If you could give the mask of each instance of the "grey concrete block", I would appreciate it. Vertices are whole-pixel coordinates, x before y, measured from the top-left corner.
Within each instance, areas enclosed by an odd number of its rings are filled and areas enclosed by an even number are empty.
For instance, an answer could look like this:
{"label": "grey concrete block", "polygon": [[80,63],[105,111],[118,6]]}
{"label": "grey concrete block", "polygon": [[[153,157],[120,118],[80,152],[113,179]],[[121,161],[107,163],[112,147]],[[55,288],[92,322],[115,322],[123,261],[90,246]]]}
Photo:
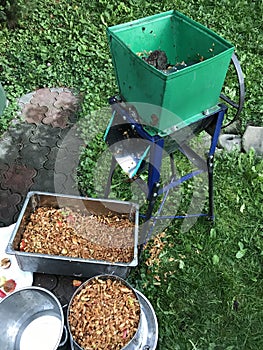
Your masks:
{"label": "grey concrete block", "polygon": [[254,149],[256,154],[262,157],[263,153],[263,127],[252,126],[248,126],[242,138],[242,144],[245,151],[248,152],[251,148]]}
{"label": "grey concrete block", "polygon": [[230,152],[236,150],[241,151],[241,137],[237,135],[233,134],[221,134],[219,138],[219,145],[227,151]]}

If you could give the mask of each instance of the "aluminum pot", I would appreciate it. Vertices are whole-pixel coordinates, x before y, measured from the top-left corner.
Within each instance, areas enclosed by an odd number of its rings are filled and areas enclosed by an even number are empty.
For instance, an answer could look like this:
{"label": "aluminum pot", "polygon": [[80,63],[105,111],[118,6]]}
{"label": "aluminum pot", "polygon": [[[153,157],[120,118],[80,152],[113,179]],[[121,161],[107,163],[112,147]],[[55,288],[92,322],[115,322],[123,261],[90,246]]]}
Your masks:
{"label": "aluminum pot", "polygon": [[[71,306],[75,297],[81,290],[83,288],[88,284],[94,279],[98,278],[104,280],[109,279],[121,281],[122,284],[130,289],[134,292],[134,294],[138,301],[138,297],[136,292],[135,291],[132,286],[123,279],[117,276],[111,275],[99,275],[93,277],[89,279],[85,282],[77,289],[73,295],[69,304],[67,315],[67,323],[69,334],[71,346],[71,350],[84,350],[74,339],[71,332],[71,326],[69,320],[69,315]],[[140,344],[141,334],[141,311],[140,314],[140,318],[138,328],[134,335],[131,339],[122,349],[123,350],[132,350],[139,349],[138,347]]]}
{"label": "aluminum pot", "polygon": [[0,349],[3,350],[55,350],[60,348],[66,344],[67,332],[64,326],[64,317],[62,308],[57,298],[49,291],[40,287],[33,286],[20,289],[12,293],[3,299],[0,303]]}

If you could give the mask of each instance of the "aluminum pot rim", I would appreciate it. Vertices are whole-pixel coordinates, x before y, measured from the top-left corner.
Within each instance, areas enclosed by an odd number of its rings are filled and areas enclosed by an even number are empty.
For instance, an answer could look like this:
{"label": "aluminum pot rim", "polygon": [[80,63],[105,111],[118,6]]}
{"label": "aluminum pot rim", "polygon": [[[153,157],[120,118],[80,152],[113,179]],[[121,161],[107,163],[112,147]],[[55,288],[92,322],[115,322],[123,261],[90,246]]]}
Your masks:
{"label": "aluminum pot rim", "polygon": [[125,286],[132,290],[137,300],[139,305],[140,311],[139,321],[137,329],[133,336],[130,340],[121,350],[125,350],[132,342],[136,337],[137,336],[139,331],[140,331],[141,321],[141,316],[142,310],[141,312],[141,307],[138,295],[135,289],[125,280],[117,275],[107,274],[100,274],[93,276],[82,283],[75,291],[72,296],[68,305],[66,318],[67,326],[69,334],[71,341],[78,345],[79,348],[82,349],[79,344],[75,341],[72,335],[69,320],[70,307],[76,295],[88,284],[92,281],[92,280],[101,278],[104,279],[109,279],[107,278],[118,280],[122,282]]}
{"label": "aluminum pot rim", "polygon": [[1,305],[7,302],[12,298],[24,291],[39,291],[43,293],[44,294],[46,294],[53,299],[56,303],[58,307],[60,314],[61,319],[60,320],[61,324],[60,331],[58,335],[58,339],[55,345],[54,350],[58,349],[61,345],[61,340],[64,329],[64,322],[65,322],[63,310],[61,305],[57,297],[50,291],[42,287],[36,286],[28,286],[26,287],[22,287],[17,289],[2,299],[0,301],[0,307],[2,306]]}

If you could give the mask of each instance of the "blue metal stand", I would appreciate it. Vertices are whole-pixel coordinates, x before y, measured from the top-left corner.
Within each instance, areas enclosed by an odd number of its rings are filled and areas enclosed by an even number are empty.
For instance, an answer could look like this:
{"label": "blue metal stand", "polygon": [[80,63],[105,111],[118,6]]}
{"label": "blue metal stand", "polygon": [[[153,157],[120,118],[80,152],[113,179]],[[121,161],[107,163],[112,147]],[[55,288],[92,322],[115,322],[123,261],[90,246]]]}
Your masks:
{"label": "blue metal stand", "polygon": [[[145,149],[147,148],[149,152],[148,173],[147,186],[142,187],[145,191],[147,196],[148,206],[146,213],[142,216],[145,221],[152,219],[155,221],[159,219],[185,218],[195,216],[207,216],[210,220],[214,220],[213,176],[214,160],[214,156],[223,121],[227,108],[225,105],[219,105],[219,107],[215,112],[205,115],[201,122],[201,130],[199,125],[199,131],[206,130],[211,136],[211,143],[206,159],[201,158],[196,152],[187,145],[187,140],[183,141],[176,145],[178,150],[185,156],[195,165],[197,169],[177,179],[175,176],[174,165],[174,152],[169,153],[172,173],[170,182],[162,187],[160,183],[161,169],[165,138],[156,134],[149,133],[141,121],[139,116],[131,107],[127,108],[125,104],[120,102],[114,97],[109,100],[112,107],[113,116],[105,134],[105,141],[111,146],[114,142],[114,133],[119,132],[118,141],[122,139],[122,134],[131,138],[138,138],[145,141]],[[208,180],[209,208],[208,213],[202,213],[187,215],[161,216],[162,207],[171,189],[178,186],[184,182],[204,172],[208,173]],[[110,172],[105,192],[105,197],[109,196],[112,177],[119,157],[113,154]],[[153,217],[152,215],[156,200],[162,194],[162,200],[156,215]],[[132,149],[128,149],[126,153],[133,153]],[[114,124],[115,118],[120,119]],[[120,133],[119,123],[122,124]]]}

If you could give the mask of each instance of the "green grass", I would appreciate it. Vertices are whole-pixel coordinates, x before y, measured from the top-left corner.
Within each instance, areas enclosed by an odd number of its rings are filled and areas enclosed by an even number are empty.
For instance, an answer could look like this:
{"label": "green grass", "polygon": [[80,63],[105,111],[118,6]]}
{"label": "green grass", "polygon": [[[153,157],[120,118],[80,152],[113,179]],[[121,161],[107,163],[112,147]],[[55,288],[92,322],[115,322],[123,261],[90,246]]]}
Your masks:
{"label": "green grass", "polygon": [[262,184],[263,164],[251,154],[231,155],[222,154],[217,158],[215,173],[216,181],[215,195],[216,219],[214,227],[203,219],[198,221],[188,232],[182,233],[180,229],[180,222],[175,222],[165,230],[165,236],[160,240],[165,244],[157,259],[151,259],[150,246],[144,253],[145,261],[149,260],[153,263],[150,267],[144,263],[138,273],[131,276],[133,283],[149,297],[155,308],[160,324],[160,332],[159,349],[261,349],[263,345],[262,338],[263,307],[262,298],[263,289],[262,276],[263,248],[263,228],[262,211]]}
{"label": "green grass", "polygon": [[[188,230],[182,230],[185,221],[175,220],[164,230],[165,234],[151,241],[143,253],[140,268],[133,272],[129,278],[132,284],[148,297],[156,312],[159,325],[159,339],[158,350],[243,350],[259,350],[263,348],[262,330],[263,326],[263,233],[263,162],[253,154],[221,153],[216,155],[215,168],[215,206],[216,218],[214,226],[204,218],[200,219]],[[263,1],[227,0],[216,2],[208,0],[186,1],[167,0],[161,1],[129,0],[124,1],[88,0],[16,0],[20,7],[10,26],[2,12],[0,36],[0,60],[1,82],[6,92],[9,104],[0,120],[0,132],[5,131],[16,114],[17,98],[40,87],[65,86],[76,90],[84,97],[80,118],[83,122],[83,131],[90,147],[82,153],[79,169],[79,183],[82,190],[92,197],[102,190],[97,167],[98,159],[103,159],[105,148],[102,138],[105,119],[95,114],[90,118],[84,118],[107,104],[107,98],[117,92],[117,88],[105,33],[106,26],[124,22],[170,9],[176,9],[212,29],[234,44],[245,76],[246,92],[246,103],[239,122],[239,129],[242,133],[248,124],[262,125],[263,102],[262,97],[262,51],[263,47],[262,28]],[[130,199],[129,185],[118,172],[114,182],[114,196],[123,199]],[[191,183],[182,187],[179,195],[180,209],[186,211],[194,187]],[[235,79],[229,70],[226,89],[232,98],[236,98]],[[178,168],[184,167],[180,158]]]}
{"label": "green grass", "polygon": [[[107,26],[124,22],[170,9],[176,9],[214,30],[234,45],[246,79],[246,107],[243,112],[240,122],[240,127],[242,131],[248,123],[258,125],[262,123],[262,113],[263,103],[261,91],[263,86],[261,71],[263,42],[262,35],[262,1],[223,1],[215,5],[213,1],[205,0],[183,2],[174,0],[157,1],[153,2],[142,0],[113,1],[97,0],[88,1],[48,0],[44,2],[39,0],[16,0],[20,10],[11,12],[17,14],[16,22],[11,15],[13,26],[9,27],[3,19],[1,23],[0,40],[1,44],[0,55],[1,82],[5,89],[10,104],[0,123],[0,130],[6,129],[11,118],[15,116],[16,101],[17,97],[43,86],[65,86],[74,88],[84,95],[84,114],[106,104],[106,99],[117,91],[105,30]],[[229,96],[236,98],[234,79],[230,73],[229,82],[226,90]]]}

